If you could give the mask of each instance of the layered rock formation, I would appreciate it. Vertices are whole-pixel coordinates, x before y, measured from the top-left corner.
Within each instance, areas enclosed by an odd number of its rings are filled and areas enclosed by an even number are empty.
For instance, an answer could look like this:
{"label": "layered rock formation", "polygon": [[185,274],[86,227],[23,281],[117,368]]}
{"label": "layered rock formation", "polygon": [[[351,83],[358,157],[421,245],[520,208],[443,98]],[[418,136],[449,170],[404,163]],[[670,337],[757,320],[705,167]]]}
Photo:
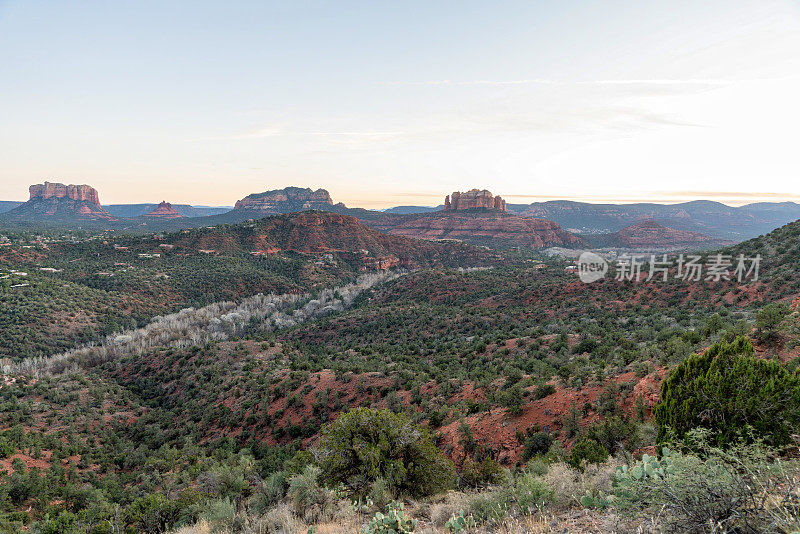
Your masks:
{"label": "layered rock formation", "polygon": [[45,182],[45,183],[31,185],[29,189],[30,198],[27,202],[8,212],[3,216],[11,219],[33,221],[105,220],[112,221],[117,219],[110,214],[100,205],[98,192],[89,185],[77,185]]}
{"label": "layered rock formation", "polygon": [[313,190],[309,188],[288,187],[283,189],[267,191],[262,193],[254,193],[236,202],[235,210],[255,212],[262,215],[279,214],[289,213],[306,210],[325,210],[333,206],[333,202],[327,190],[323,189]]}
{"label": "layered rock formation", "polygon": [[68,185],[57,183],[44,182],[44,184],[34,184],[29,187],[30,200],[39,199],[43,200],[51,198],[65,198],[77,201],[85,201],[100,206],[98,192],[93,187],[86,185],[76,185],[72,184]]}
{"label": "layered rock formation", "polygon": [[171,219],[183,217],[171,204],[163,200],[157,207],[148,213],[143,216],[148,217],[154,217],[158,218]]}
{"label": "layered rock formation", "polygon": [[444,211],[458,211],[474,209],[481,209],[494,210],[506,212],[506,201],[499,196],[494,197],[488,190],[483,190],[473,189],[466,192],[455,192],[445,197]]}
{"label": "layered rock formation", "polygon": [[453,239],[477,244],[500,247],[519,246],[538,248],[551,246],[578,247],[584,244],[581,238],[562,229],[558,224],[548,220],[511,215],[493,211],[475,212],[451,211],[426,214],[399,216],[388,216],[372,221],[363,221],[369,226],[393,235],[432,240]]}

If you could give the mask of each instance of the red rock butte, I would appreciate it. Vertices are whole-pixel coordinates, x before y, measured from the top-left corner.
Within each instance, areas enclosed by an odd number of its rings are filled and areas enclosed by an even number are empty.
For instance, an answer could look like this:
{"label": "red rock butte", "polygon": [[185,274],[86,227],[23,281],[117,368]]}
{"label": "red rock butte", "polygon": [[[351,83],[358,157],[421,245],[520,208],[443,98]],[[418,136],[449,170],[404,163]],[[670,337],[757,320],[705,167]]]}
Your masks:
{"label": "red rock butte", "polygon": [[472,189],[466,192],[455,192],[445,197],[444,211],[459,211],[479,208],[484,209],[506,212],[506,201],[500,196],[493,196],[491,192],[487,190]]}
{"label": "red rock butte", "polygon": [[79,185],[44,182],[44,184],[34,184],[29,187],[30,199],[67,198],[72,200],[89,202],[100,206],[98,192],[92,187],[88,185]]}
{"label": "red rock butte", "polygon": [[150,212],[143,216],[149,217],[166,218],[178,218],[183,217],[171,204],[163,200],[157,207]]}
{"label": "red rock butte", "polygon": [[29,187],[30,198],[27,202],[8,212],[8,216],[12,218],[34,220],[75,219],[92,219],[117,220],[100,205],[98,191],[90,186],[45,182],[41,184],[34,184]]}

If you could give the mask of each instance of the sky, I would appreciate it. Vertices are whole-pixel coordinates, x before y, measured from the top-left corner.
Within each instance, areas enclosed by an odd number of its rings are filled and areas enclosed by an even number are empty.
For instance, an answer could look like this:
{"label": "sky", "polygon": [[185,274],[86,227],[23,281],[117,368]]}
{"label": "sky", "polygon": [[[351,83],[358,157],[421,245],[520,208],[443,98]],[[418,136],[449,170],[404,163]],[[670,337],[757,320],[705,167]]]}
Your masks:
{"label": "sky", "polygon": [[409,0],[324,1],[0,0],[0,200],[27,200],[28,185],[41,182],[86,183],[98,189],[102,204],[166,201],[207,205],[230,205],[248,194],[292,185],[328,189],[336,202],[368,208],[439,204],[450,191],[484,187],[516,204],[562,198],[592,202],[681,201],[703,198],[737,204],[755,201],[800,200],[800,100],[800,3],[796,0],[533,1]]}

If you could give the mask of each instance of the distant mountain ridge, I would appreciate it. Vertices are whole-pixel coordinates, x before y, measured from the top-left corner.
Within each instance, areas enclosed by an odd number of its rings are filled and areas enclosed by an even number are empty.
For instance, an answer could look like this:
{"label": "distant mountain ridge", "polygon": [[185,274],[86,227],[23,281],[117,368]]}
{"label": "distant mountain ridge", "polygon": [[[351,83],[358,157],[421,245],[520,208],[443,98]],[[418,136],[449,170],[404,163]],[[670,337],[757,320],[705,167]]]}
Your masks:
{"label": "distant mountain ridge", "polygon": [[[107,211],[116,217],[121,218],[133,218],[143,216],[157,208],[158,204],[154,203],[141,203],[139,204],[116,204],[103,206]],[[189,218],[216,215],[230,211],[232,206],[197,206],[185,204],[172,204],[172,206],[181,216]]]}
{"label": "distant mountain ridge", "polygon": [[[381,211],[350,207],[334,201],[327,190],[296,187],[289,187],[250,194],[239,200],[233,208],[173,204],[173,208],[182,217],[143,217],[158,207],[156,203],[99,205],[97,191],[89,186],[70,186],[46,183],[35,186],[37,200],[23,203],[9,201],[0,203],[0,220],[12,225],[34,227],[38,224],[107,228],[135,232],[170,231],[185,228],[237,223],[266,216],[310,210],[319,210],[354,216],[366,224],[387,229],[409,224],[407,219],[393,221],[390,217],[404,217],[445,212],[446,204],[438,206],[397,206]],[[458,196],[457,205],[469,212],[473,208],[505,209],[509,215],[552,221],[562,230],[585,236],[611,234],[642,221],[651,220],[665,227],[680,231],[697,232],[720,241],[741,241],[764,234],[789,222],[800,219],[800,204],[792,202],[759,202],[735,208],[715,201],[702,200],[673,204],[640,203],[632,204],[595,204],[562,200],[524,204],[511,204],[485,190],[476,190],[450,196],[451,212],[460,213],[461,209],[454,209],[453,197]],[[450,234],[443,228],[420,228],[415,231],[439,238],[464,238]],[[495,221],[495,228],[489,230],[486,217],[473,229],[486,237],[490,232],[503,233],[499,220]],[[466,233],[469,229],[463,225],[458,233]]]}
{"label": "distant mountain ridge", "polygon": [[0,201],[0,213],[4,213],[13,209],[23,204],[23,202],[17,201]]}
{"label": "distant mountain ridge", "polygon": [[632,224],[614,233],[595,235],[585,235],[583,239],[593,246],[598,247],[637,249],[663,249],[675,250],[686,249],[694,250],[704,248],[715,248],[731,244],[731,242],[720,240],[698,232],[669,228],[649,219]]}
{"label": "distant mountain ridge", "polygon": [[633,204],[595,204],[562,200],[528,204],[507,204],[508,212],[529,216],[545,218],[559,223],[562,227],[582,233],[595,234],[616,232],[639,221],[651,219],[662,225],[673,229],[700,232],[719,239],[740,241],[766,233],[782,225],[800,218],[800,204],[792,202],[771,203],[761,202],[738,207],[728,206],[719,202],[704,200],[699,200],[676,204],[637,203]]}
{"label": "distant mountain ridge", "polygon": [[444,209],[444,205],[440,205],[435,207],[421,206],[397,206],[389,208],[382,210],[382,213],[395,214],[404,215],[404,214],[427,213],[435,211],[441,211]]}

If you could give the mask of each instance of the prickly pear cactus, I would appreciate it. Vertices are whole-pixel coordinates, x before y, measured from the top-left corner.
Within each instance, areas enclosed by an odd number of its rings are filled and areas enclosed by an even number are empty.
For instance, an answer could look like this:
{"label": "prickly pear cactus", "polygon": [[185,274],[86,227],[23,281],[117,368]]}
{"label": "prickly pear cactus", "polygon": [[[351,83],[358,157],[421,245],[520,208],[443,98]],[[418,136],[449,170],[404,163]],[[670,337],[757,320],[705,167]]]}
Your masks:
{"label": "prickly pear cactus", "polygon": [[610,506],[611,500],[603,492],[599,491],[593,495],[588,489],[586,494],[580,498],[581,505],[587,508],[602,510]]}
{"label": "prickly pear cactus", "polygon": [[661,480],[672,471],[672,462],[671,451],[665,447],[662,450],[662,455],[661,459],[647,454],[643,455],[641,460],[629,468],[628,466],[622,466],[617,468],[612,478],[612,485],[616,496],[622,499],[634,502],[638,499],[634,490],[636,484],[651,481]]}
{"label": "prickly pear cactus", "polygon": [[457,514],[453,514],[445,525],[445,529],[449,532],[453,534],[461,533],[470,528],[474,528],[477,524],[471,514],[465,517],[463,512],[461,509]]}
{"label": "prickly pear cactus", "polygon": [[410,518],[405,515],[404,508],[404,504],[394,502],[388,505],[388,509],[386,515],[378,511],[367,526],[364,527],[363,534],[409,534],[414,532],[416,527],[416,520]]}

